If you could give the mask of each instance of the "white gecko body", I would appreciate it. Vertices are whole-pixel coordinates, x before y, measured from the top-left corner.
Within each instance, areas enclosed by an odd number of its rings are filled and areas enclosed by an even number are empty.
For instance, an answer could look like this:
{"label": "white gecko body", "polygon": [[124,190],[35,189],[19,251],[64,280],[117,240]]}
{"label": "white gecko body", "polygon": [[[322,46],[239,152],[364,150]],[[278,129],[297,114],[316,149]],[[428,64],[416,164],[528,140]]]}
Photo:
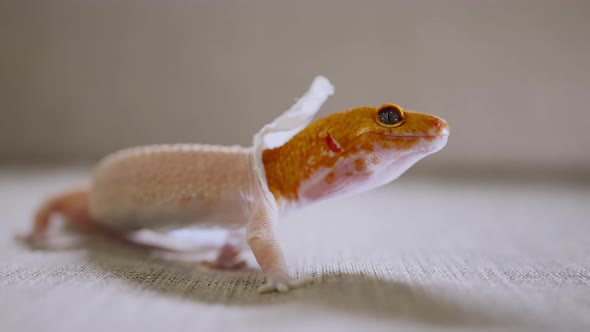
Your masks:
{"label": "white gecko body", "polygon": [[194,226],[232,228],[230,227],[245,227],[249,218],[246,207],[251,199],[252,187],[256,185],[251,162],[253,149],[249,148],[193,144],[149,146],[124,150],[106,158],[96,166],[90,190],[90,211],[92,215],[105,224],[129,230],[146,228],[159,229]]}

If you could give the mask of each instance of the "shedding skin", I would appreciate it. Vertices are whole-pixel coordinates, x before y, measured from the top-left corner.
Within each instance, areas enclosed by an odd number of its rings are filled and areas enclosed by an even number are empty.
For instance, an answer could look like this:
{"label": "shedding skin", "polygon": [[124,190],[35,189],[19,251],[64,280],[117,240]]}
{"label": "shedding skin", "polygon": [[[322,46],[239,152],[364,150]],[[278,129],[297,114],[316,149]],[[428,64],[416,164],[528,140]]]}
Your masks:
{"label": "shedding skin", "polygon": [[[404,111],[398,105],[387,104],[379,107],[360,107],[330,115],[307,125],[281,145],[263,150],[258,160],[253,148],[191,144],[150,146],[123,150],[107,157],[98,164],[89,187],[75,189],[49,198],[36,213],[32,231],[25,239],[30,242],[39,242],[47,238],[49,226],[54,215],[61,215],[79,230],[146,247],[179,250],[176,235],[163,233],[169,227],[220,227],[228,230],[228,237],[214,247],[218,250],[217,259],[206,264],[215,268],[233,269],[245,266],[239,254],[249,246],[268,281],[257,290],[262,293],[274,291],[284,292],[310,283],[310,278],[291,278],[275,229],[279,218],[290,210],[332,197],[369,190],[392,181],[419,160],[442,149],[446,143],[449,131],[446,121],[432,115]],[[307,114],[305,96],[296,105],[293,115]],[[318,92],[327,81],[321,81],[310,90]],[[257,161],[261,161],[264,177],[259,176]],[[319,107],[312,93],[309,105]]]}

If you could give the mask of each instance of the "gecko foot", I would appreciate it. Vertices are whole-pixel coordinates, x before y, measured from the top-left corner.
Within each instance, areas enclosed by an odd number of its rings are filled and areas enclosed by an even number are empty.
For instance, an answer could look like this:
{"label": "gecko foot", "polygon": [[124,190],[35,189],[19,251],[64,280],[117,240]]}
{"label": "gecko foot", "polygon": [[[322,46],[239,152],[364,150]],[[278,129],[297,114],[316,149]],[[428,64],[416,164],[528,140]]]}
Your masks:
{"label": "gecko foot", "polygon": [[307,276],[300,278],[293,278],[286,276],[288,277],[274,278],[269,278],[265,284],[257,289],[257,292],[262,294],[271,292],[276,291],[283,293],[293,289],[301,288],[307,285],[313,281],[313,279],[311,276]]}
{"label": "gecko foot", "polygon": [[211,269],[222,270],[239,270],[244,268],[247,266],[247,262],[244,260],[235,260],[233,261],[226,261],[222,262],[218,261],[206,261],[200,262],[200,264],[206,267]]}
{"label": "gecko foot", "polygon": [[247,264],[245,260],[239,258],[240,250],[231,244],[226,244],[221,248],[215,261],[211,262],[202,262],[201,264],[213,269],[232,270],[236,270],[244,268]]}

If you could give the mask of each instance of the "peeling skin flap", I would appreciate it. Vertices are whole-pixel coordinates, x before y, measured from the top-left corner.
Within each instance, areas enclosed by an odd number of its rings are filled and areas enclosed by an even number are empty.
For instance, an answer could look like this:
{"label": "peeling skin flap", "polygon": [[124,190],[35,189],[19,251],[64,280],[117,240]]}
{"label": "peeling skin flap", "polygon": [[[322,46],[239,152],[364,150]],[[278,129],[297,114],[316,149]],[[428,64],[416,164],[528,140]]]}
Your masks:
{"label": "peeling skin flap", "polygon": [[308,125],[312,120],[328,97],[334,94],[334,88],[327,78],[321,76],[317,76],[312,83],[308,91],[288,110],[271,122],[263,127],[253,138],[253,170],[258,181],[259,191],[273,210],[277,211],[276,201],[268,188],[262,157],[263,150],[275,148],[284,144]]}
{"label": "peeling skin flap", "polygon": [[312,83],[308,91],[287,111],[270,123],[264,126],[256,135],[254,141],[255,148],[263,150],[275,148],[284,144],[308,125],[319,110],[328,97],[334,94],[334,88],[327,78],[321,76],[317,76]]}

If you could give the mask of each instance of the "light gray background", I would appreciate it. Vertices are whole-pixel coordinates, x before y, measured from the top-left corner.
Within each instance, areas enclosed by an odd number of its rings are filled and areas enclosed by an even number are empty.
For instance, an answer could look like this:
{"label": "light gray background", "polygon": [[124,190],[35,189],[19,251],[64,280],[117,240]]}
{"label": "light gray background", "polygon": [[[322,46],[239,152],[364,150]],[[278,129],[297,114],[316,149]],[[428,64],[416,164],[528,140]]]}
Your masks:
{"label": "light gray background", "polygon": [[254,132],[288,107],[305,90],[315,74],[325,74],[336,85],[336,94],[325,107],[321,115],[357,106],[396,102],[405,107],[442,116],[450,122],[453,131],[448,147],[421,168],[483,170],[496,169],[587,173],[590,156],[588,93],[590,86],[590,45],[588,41],[590,2],[582,1],[267,1],[58,1],[0,1],[1,48],[0,159],[7,161],[92,161],[115,149],[133,145],[168,142],[198,142],[248,145]]}

